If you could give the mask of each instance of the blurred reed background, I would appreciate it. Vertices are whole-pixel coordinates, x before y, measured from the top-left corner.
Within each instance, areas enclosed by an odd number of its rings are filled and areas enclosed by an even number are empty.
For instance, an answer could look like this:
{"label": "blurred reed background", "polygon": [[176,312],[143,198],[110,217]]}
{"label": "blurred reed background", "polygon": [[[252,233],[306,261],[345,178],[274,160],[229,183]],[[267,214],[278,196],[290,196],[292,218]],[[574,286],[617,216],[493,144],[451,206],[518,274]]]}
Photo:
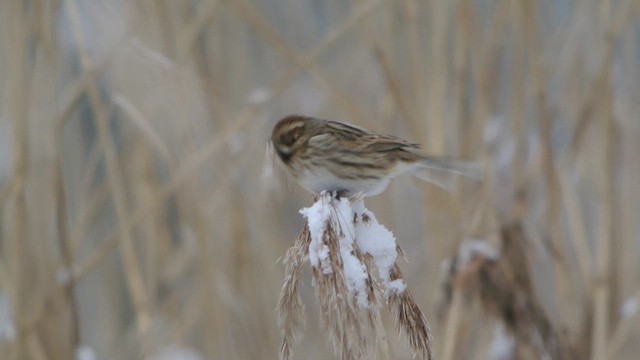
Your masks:
{"label": "blurred reed background", "polygon": [[[0,359],[276,359],[281,339],[274,311],[282,283],[283,267],[278,261],[303,225],[298,209],[311,203],[311,198],[270,162],[266,145],[273,125],[280,117],[295,113],[345,121],[422,143],[430,153],[483,160],[488,169],[483,185],[464,184],[454,195],[409,178],[398,178],[385,193],[366,202],[398,239],[410,261],[402,265],[409,286],[432,326],[435,356],[441,359],[539,359],[500,311],[491,312],[493,298],[479,282],[447,278],[445,260],[456,255],[464,238],[476,238],[498,247],[513,229],[524,252],[533,288],[520,293],[535,299],[556,333],[579,359],[634,359],[640,351],[637,309],[640,296],[640,119],[640,1],[400,0],[202,0],[196,1],[46,0],[1,2],[0,15]],[[293,356],[300,359],[331,359],[334,353],[319,322],[308,273],[302,287],[308,322]],[[390,359],[410,359],[412,355],[387,320]],[[527,270],[523,258],[513,259],[502,292],[518,294],[520,277],[509,273]]]}

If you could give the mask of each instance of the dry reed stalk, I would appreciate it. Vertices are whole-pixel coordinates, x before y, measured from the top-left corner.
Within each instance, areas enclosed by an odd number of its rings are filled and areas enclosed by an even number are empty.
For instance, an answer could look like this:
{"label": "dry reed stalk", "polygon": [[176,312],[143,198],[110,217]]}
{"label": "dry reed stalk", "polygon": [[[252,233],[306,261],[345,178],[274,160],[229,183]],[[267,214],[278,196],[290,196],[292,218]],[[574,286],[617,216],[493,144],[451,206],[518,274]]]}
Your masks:
{"label": "dry reed stalk", "polygon": [[411,111],[410,103],[406,97],[406,92],[403,93],[400,78],[394,73],[390,53],[383,46],[373,31],[368,19],[363,19],[362,30],[363,36],[369,44],[375,59],[379,66],[384,77],[388,91],[393,99],[398,110],[407,121],[409,123],[415,124],[421,122],[414,115],[420,112]]}
{"label": "dry reed stalk", "polygon": [[[64,188],[63,179],[59,154],[57,154],[54,178],[53,191],[56,197],[55,202],[58,204],[56,217],[58,232],[58,238],[61,255],[62,265],[67,269],[72,269],[74,260],[72,244],[68,235],[68,226],[69,222],[66,195]],[[70,342],[69,346],[73,349],[77,348],[80,344],[80,336],[78,306],[75,296],[75,283],[68,281],[63,284],[64,288],[64,301],[68,307],[70,320]]]}
{"label": "dry reed stalk", "polygon": [[446,112],[446,100],[447,86],[446,75],[449,70],[447,59],[446,41],[447,23],[449,18],[448,13],[449,7],[453,3],[442,1],[435,1],[430,4],[429,13],[431,15],[429,21],[430,27],[429,31],[431,45],[428,55],[430,67],[431,78],[429,82],[428,92],[425,106],[429,121],[427,131],[424,135],[429,135],[422,142],[427,145],[427,150],[431,153],[439,155],[445,153],[445,123],[448,119]]}
{"label": "dry reed stalk", "polygon": [[[137,325],[139,330],[144,331],[150,324],[150,318],[149,297],[146,291],[139,263],[135,253],[133,241],[133,235],[129,225],[130,220],[126,202],[125,185],[122,175],[117,163],[115,146],[109,130],[105,104],[101,98],[96,78],[92,77],[89,82],[87,90],[98,130],[100,144],[103,149],[106,163],[108,180],[112,194],[119,225],[119,246],[122,252],[127,283],[138,321]],[[91,72],[93,64],[85,45],[84,36],[81,29],[81,22],[76,2],[72,0],[65,3],[70,16],[74,40],[80,56],[80,61],[83,71]]]}
{"label": "dry reed stalk", "polygon": [[472,1],[468,0],[462,0],[455,10],[455,19],[460,25],[460,29],[456,36],[455,41],[452,70],[454,79],[451,85],[453,104],[451,111],[452,114],[451,119],[455,124],[456,133],[460,134],[455,148],[462,157],[469,157],[471,154],[469,150],[473,139],[474,131],[459,131],[471,126],[470,100],[471,68],[470,55],[472,52],[474,44],[473,33],[476,27]]}
{"label": "dry reed stalk", "polygon": [[615,324],[612,312],[612,304],[617,304],[615,296],[618,289],[618,285],[614,276],[616,250],[619,245],[619,238],[615,236],[614,230],[615,212],[615,191],[613,181],[613,176],[615,169],[615,151],[614,128],[613,97],[611,85],[611,72],[607,72],[607,80],[601,94],[603,98],[600,103],[604,125],[603,149],[604,153],[601,164],[600,179],[598,179],[599,196],[601,203],[599,218],[598,234],[596,242],[595,273],[592,293],[593,299],[593,340],[591,354],[594,359],[605,359],[609,340],[610,328]]}
{"label": "dry reed stalk", "polygon": [[424,121],[415,121],[418,114],[423,114],[427,112],[423,99],[426,99],[427,89],[425,70],[423,66],[424,62],[424,52],[420,43],[421,39],[420,26],[420,9],[422,5],[415,0],[410,0],[401,3],[403,15],[407,22],[407,40],[409,47],[410,66],[412,78],[411,88],[412,92],[411,97],[414,121],[409,125],[415,127],[411,130],[417,133],[424,133]]}
{"label": "dry reed stalk", "polygon": [[579,204],[578,198],[575,193],[576,191],[571,187],[571,183],[567,169],[563,164],[559,164],[556,168],[562,198],[567,216],[568,227],[571,231],[573,236],[573,246],[575,250],[578,266],[578,271],[583,283],[584,288],[587,289],[591,287],[593,279],[592,268],[593,261],[589,243],[588,244],[587,230]]}
{"label": "dry reed stalk", "polygon": [[10,163],[11,169],[7,190],[0,212],[5,214],[3,225],[0,229],[2,238],[0,255],[7,256],[6,274],[12,278],[2,279],[6,289],[1,289],[8,298],[12,308],[15,335],[8,347],[8,351],[3,351],[9,359],[20,359],[27,358],[46,359],[43,355],[43,342],[40,335],[29,328],[30,310],[29,305],[34,303],[30,293],[35,277],[31,270],[30,260],[34,253],[30,247],[32,243],[30,236],[30,222],[27,189],[30,166],[33,162],[29,141],[29,108],[34,105],[32,96],[33,74],[28,66],[30,50],[28,43],[33,33],[34,12],[26,5],[16,1],[4,7],[0,18],[5,35],[11,40],[11,50],[4,59],[8,60],[4,66],[8,68],[10,76],[3,78],[3,82],[13,85],[8,93],[8,101],[3,101],[1,105],[9,105],[2,112],[7,118],[12,120],[13,134],[13,158]]}
{"label": "dry reed stalk", "polygon": [[216,13],[219,7],[220,1],[216,0],[209,1],[205,1],[204,4],[199,7],[190,20],[178,32],[176,36],[177,41],[177,45],[176,45],[179,58],[182,59],[186,58],[195,41],[202,30],[213,17]]}
{"label": "dry reed stalk", "polygon": [[[285,268],[285,280],[277,307],[278,320],[283,336],[280,354],[282,360],[292,359],[292,348],[304,325],[304,306],[297,291],[303,263],[310,261],[314,288],[319,303],[322,322],[327,329],[339,359],[373,359],[378,348],[386,349],[380,318],[380,306],[384,301],[388,302],[400,330],[406,337],[414,355],[422,359],[432,359],[429,328],[425,317],[406,288],[402,274],[396,263],[397,249],[393,235],[377,223],[376,219],[363,205],[362,200],[356,197],[348,198],[332,193],[321,193],[314,205],[301,211],[307,220],[303,229],[287,252],[284,260]],[[358,225],[373,231],[359,230]],[[385,242],[384,245],[369,242]]]}
{"label": "dry reed stalk", "polygon": [[[238,0],[227,4],[228,5],[234,7],[238,13],[248,24],[256,29],[259,36],[263,38],[265,42],[269,43],[273,49],[297,66],[301,66],[306,63],[306,57],[289,46],[269,23],[260,12],[256,10],[254,6],[245,0]],[[351,98],[341,91],[334,84],[315,64],[310,64],[307,71],[316,82],[319,85],[324,88],[326,92],[338,106],[339,106],[357,123],[364,123],[363,119],[365,118],[362,113],[354,102],[350,100]]]}
{"label": "dry reed stalk", "polygon": [[464,305],[463,292],[464,290],[462,286],[457,286],[454,284],[451,289],[448,307],[446,317],[445,331],[443,341],[442,360],[451,360],[456,358],[455,354],[456,344],[458,341],[458,329]]}

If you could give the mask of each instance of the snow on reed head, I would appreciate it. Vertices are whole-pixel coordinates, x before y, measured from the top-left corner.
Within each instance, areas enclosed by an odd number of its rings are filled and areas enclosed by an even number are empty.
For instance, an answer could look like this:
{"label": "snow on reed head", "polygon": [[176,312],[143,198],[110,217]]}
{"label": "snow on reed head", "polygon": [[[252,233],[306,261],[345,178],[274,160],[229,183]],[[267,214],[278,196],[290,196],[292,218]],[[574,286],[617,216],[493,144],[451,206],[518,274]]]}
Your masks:
{"label": "snow on reed head", "polygon": [[339,358],[373,358],[378,344],[385,342],[380,317],[380,308],[384,302],[388,303],[401,330],[407,337],[414,353],[424,359],[431,359],[430,335],[425,317],[415,303],[406,286],[396,262],[399,248],[393,233],[377,222],[376,216],[364,206],[362,198],[358,196],[346,197],[336,193],[323,192],[318,195],[314,204],[299,211],[306,219],[304,228],[288,251],[283,261],[286,267],[285,280],[278,305],[279,324],[283,333],[283,340],[281,348],[281,359],[290,359],[293,345],[304,321],[303,306],[296,289],[302,265],[307,259],[311,267],[315,292],[320,304],[322,320],[335,346]]}

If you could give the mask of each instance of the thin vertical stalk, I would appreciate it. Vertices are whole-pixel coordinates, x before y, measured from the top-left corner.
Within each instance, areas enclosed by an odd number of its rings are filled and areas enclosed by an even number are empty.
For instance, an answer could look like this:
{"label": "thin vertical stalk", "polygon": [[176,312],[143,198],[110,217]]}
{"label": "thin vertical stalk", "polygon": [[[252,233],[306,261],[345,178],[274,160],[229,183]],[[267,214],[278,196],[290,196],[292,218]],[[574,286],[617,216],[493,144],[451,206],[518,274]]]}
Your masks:
{"label": "thin vertical stalk", "polygon": [[463,311],[464,298],[463,293],[463,287],[459,284],[454,283],[451,303],[448,309],[443,342],[443,350],[441,360],[452,360],[457,358],[455,351],[458,340],[458,329]]}
{"label": "thin vertical stalk", "polygon": [[34,347],[28,342],[29,337],[24,328],[28,314],[27,306],[28,302],[27,294],[29,281],[29,273],[25,266],[28,262],[27,244],[29,243],[27,225],[28,214],[26,208],[26,186],[28,163],[28,114],[27,109],[29,91],[27,85],[29,81],[29,73],[27,69],[27,43],[30,20],[24,9],[25,5],[21,2],[10,2],[4,21],[7,25],[7,37],[6,42],[12,45],[11,57],[9,59],[13,86],[11,90],[12,110],[14,134],[14,149],[12,191],[6,204],[13,210],[11,218],[13,232],[7,237],[8,241],[5,250],[8,255],[9,269],[13,287],[8,293],[12,307],[17,330],[15,345],[14,359],[18,360],[29,357],[29,349]]}
{"label": "thin vertical stalk", "polygon": [[525,151],[526,147],[525,120],[525,98],[526,94],[525,73],[525,34],[527,31],[524,7],[524,2],[516,1],[512,1],[510,5],[510,16],[512,20],[510,28],[510,46],[512,49],[512,64],[510,76],[511,80],[511,95],[509,103],[509,117],[513,120],[514,128],[512,129],[514,137],[516,140],[516,152],[512,167],[512,177],[516,194],[524,190],[523,177],[523,172],[526,156]]}
{"label": "thin vertical stalk", "polygon": [[413,98],[414,105],[413,109],[412,125],[416,133],[420,134],[424,133],[426,124],[423,120],[427,112],[426,104],[427,98],[425,67],[425,63],[421,44],[420,11],[420,7],[424,6],[424,2],[419,2],[415,0],[408,0],[404,3],[405,9],[405,13],[408,20],[408,27],[407,32],[411,66],[411,74],[413,81],[413,90],[414,94]]}
{"label": "thin vertical stalk", "polygon": [[431,44],[429,51],[432,81],[430,81],[429,93],[427,98],[428,124],[426,137],[424,142],[428,150],[432,153],[437,155],[443,153],[445,149],[444,145],[445,125],[447,120],[446,107],[446,84],[447,72],[446,29],[448,22],[447,10],[449,2],[445,1],[433,1],[431,4],[430,30]]}
{"label": "thin vertical stalk", "polygon": [[468,0],[462,0],[457,7],[457,21],[460,25],[455,44],[453,72],[454,79],[452,89],[454,99],[452,112],[455,116],[452,116],[458,135],[459,141],[456,148],[462,156],[466,158],[470,155],[470,146],[474,135],[471,127],[470,108],[470,94],[469,90],[470,76],[469,56],[473,41],[472,36],[472,29],[475,27],[472,1]]}
{"label": "thin vertical stalk", "polygon": [[[55,197],[54,200],[57,205],[57,211],[56,218],[57,222],[58,238],[63,266],[69,271],[73,268],[74,261],[73,256],[72,245],[70,241],[68,225],[69,224],[67,204],[64,188],[63,178],[59,154],[57,154],[56,164],[54,166],[55,173],[53,175],[54,183],[52,189]],[[72,281],[67,281],[64,285],[64,296],[69,308],[71,320],[70,322],[71,326],[70,345],[72,349],[76,349],[80,342],[80,335],[78,309],[77,302],[75,296],[75,283]]]}
{"label": "thin vertical stalk", "polygon": [[[610,321],[610,309],[612,289],[610,284],[612,244],[614,240],[612,225],[613,217],[613,184],[612,179],[614,168],[614,133],[612,93],[610,73],[611,61],[604,67],[605,77],[604,86],[600,90],[603,97],[600,110],[605,122],[603,126],[605,133],[603,139],[603,148],[604,153],[602,167],[598,181],[600,197],[600,208],[598,232],[596,243],[596,272],[593,293],[593,328],[592,359],[605,359],[606,355]],[[605,1],[601,6],[600,20],[604,36],[610,20],[611,2]],[[604,48],[611,46],[609,42],[614,40],[605,38]]]}
{"label": "thin vertical stalk", "polygon": [[419,122],[419,120],[411,110],[409,103],[405,96],[406,93],[402,91],[401,82],[394,72],[391,58],[388,51],[385,51],[384,47],[374,33],[368,19],[362,19],[362,32],[366,40],[372,48],[374,56],[378,63],[385,79],[388,90],[395,102],[398,109],[407,122],[414,124]]}
{"label": "thin vertical stalk", "polygon": [[[137,330],[143,334],[150,324],[150,317],[149,300],[138,261],[136,257],[133,241],[132,227],[128,225],[130,221],[130,215],[127,208],[124,181],[117,162],[115,146],[109,130],[107,113],[97,85],[95,77],[91,77],[88,83],[87,90],[98,130],[99,143],[103,150],[106,162],[108,181],[113,197],[119,231],[118,244],[123,256],[124,266],[128,289],[131,296],[137,320]],[[79,52],[82,69],[85,73],[93,71],[93,63],[87,51],[81,27],[81,22],[75,0],[67,0],[65,4],[70,17],[75,44]]]}

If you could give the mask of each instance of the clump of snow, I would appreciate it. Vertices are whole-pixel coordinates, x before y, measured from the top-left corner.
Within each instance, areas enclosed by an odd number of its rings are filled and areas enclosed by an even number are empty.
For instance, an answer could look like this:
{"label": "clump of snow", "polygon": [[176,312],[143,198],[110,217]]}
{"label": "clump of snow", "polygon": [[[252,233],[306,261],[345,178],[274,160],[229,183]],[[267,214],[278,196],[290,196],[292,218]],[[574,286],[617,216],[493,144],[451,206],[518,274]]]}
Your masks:
{"label": "clump of snow", "polygon": [[194,350],[188,348],[175,345],[171,344],[161,349],[156,353],[148,358],[150,360],[203,360],[204,358],[200,353]]}
{"label": "clump of snow", "polygon": [[257,105],[262,104],[268,101],[271,97],[272,96],[272,92],[267,88],[260,87],[258,88],[252,89],[249,93],[247,97],[247,101],[251,104],[253,105]]}
{"label": "clump of snow", "polygon": [[397,280],[390,281],[387,286],[388,292],[389,295],[393,294],[398,295],[402,294],[406,289],[406,285],[403,279],[395,279]]}
{"label": "clump of snow", "polygon": [[[322,268],[324,274],[328,274],[331,272],[325,272],[325,267],[324,262],[328,261],[328,248],[324,249],[323,239],[327,225],[331,220],[331,208],[330,203],[331,199],[321,195],[321,198],[310,207],[301,209],[300,213],[306,218],[311,237],[311,242],[309,248],[309,259],[311,264],[314,268],[318,268],[322,262],[323,263]],[[330,264],[327,264],[330,268]]]}
{"label": "clump of snow", "polygon": [[331,256],[338,256],[331,253],[328,241],[332,241],[330,231],[332,230],[338,241],[340,255],[346,286],[350,293],[357,297],[358,304],[367,307],[366,287],[367,273],[365,265],[361,263],[355,254],[353,245],[355,240],[355,233],[354,224],[348,219],[353,219],[353,213],[350,202],[346,197],[335,200],[331,193],[322,192],[318,201],[310,207],[299,211],[306,218],[311,236],[311,241],[309,247],[309,258],[311,265],[315,268],[320,268],[325,275],[333,273]]}
{"label": "clump of snow", "polygon": [[513,358],[516,343],[512,335],[507,332],[503,324],[500,323],[495,326],[493,337],[489,349],[489,354],[488,358],[492,360],[508,360]]}
{"label": "clump of snow", "polygon": [[489,260],[498,260],[500,252],[490,245],[487,241],[473,238],[466,238],[461,244],[459,248],[456,264],[456,268],[461,268],[467,265],[477,256],[479,256]]}
{"label": "clump of snow", "polygon": [[57,270],[56,275],[57,281],[59,285],[63,286],[67,286],[70,282],[72,278],[72,269],[71,269],[67,267],[62,267]]}
{"label": "clump of snow", "polygon": [[362,198],[353,204],[353,210],[356,215],[356,237],[359,248],[364,252],[372,256],[375,262],[384,287],[391,293],[400,294],[404,291],[406,287],[402,279],[390,280],[390,272],[395,263],[397,256],[397,246],[395,237],[392,232],[379,223],[374,214],[365,207]]}
{"label": "clump of snow", "polygon": [[15,340],[16,336],[16,329],[13,321],[11,305],[8,298],[0,291],[0,339],[11,341]]}
{"label": "clump of snow", "polygon": [[356,234],[355,227],[351,219],[353,219],[353,212],[349,198],[340,198],[336,205],[335,222],[339,243],[344,275],[347,287],[351,294],[356,295],[359,306],[368,307],[367,296],[367,283],[368,275],[366,267],[356,255],[354,248],[354,244],[356,240]]}
{"label": "clump of snow", "polygon": [[635,297],[630,297],[625,300],[622,305],[620,309],[620,314],[622,318],[627,319],[634,317],[638,312],[639,305],[638,303],[638,299]]}
{"label": "clump of snow", "polygon": [[[362,262],[357,253],[370,255],[373,259],[387,294],[400,294],[405,291],[406,285],[402,279],[391,280],[391,271],[397,258],[396,239],[390,231],[378,223],[373,213],[364,207],[363,199],[358,199],[353,202],[345,197],[335,199],[334,194],[323,192],[312,206],[301,210],[300,213],[306,218],[311,238],[308,254],[311,265],[326,275],[334,273],[332,264],[341,263],[347,289],[356,298],[359,305],[363,307],[371,306],[367,300],[367,282],[369,275],[366,265]],[[336,254],[331,254],[331,247],[329,241],[338,241],[340,261],[335,260]]]}
{"label": "clump of snow", "polygon": [[86,345],[81,345],[76,348],[75,355],[75,360],[96,360],[97,358],[96,354],[92,348]]}

